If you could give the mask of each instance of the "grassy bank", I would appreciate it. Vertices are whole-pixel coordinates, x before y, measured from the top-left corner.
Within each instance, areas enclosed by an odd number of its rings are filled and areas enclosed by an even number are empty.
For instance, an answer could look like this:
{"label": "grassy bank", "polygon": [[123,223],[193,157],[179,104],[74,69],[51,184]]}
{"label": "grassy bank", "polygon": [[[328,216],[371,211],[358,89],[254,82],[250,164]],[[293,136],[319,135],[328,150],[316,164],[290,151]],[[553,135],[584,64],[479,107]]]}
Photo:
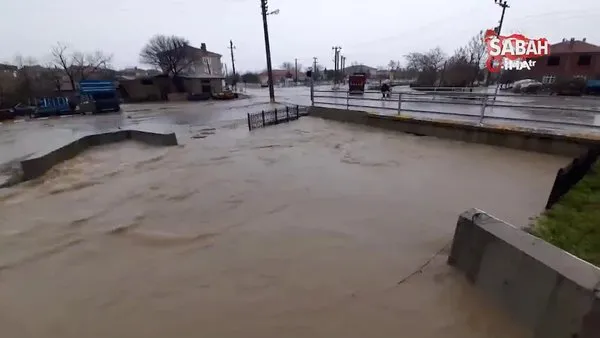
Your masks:
{"label": "grassy bank", "polygon": [[548,211],[538,219],[533,229],[533,233],[558,247],[600,267],[600,161],[598,161],[590,172],[577,184],[556,204]]}

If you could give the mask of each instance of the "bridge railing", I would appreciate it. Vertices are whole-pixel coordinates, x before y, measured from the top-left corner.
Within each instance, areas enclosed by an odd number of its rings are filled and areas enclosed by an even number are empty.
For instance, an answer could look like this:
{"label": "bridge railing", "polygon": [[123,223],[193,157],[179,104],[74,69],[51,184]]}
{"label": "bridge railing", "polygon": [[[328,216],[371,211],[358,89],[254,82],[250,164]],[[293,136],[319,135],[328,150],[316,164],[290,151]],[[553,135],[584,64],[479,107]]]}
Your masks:
{"label": "bridge railing", "polygon": [[314,89],[311,99],[313,106],[325,106],[342,107],[346,109],[359,109],[387,115],[395,114],[426,119],[437,119],[454,120],[479,124],[498,124],[519,127],[541,127],[556,130],[567,128],[585,130],[584,132],[600,133],[600,100],[586,100],[543,95],[528,95],[500,93],[471,92],[466,90],[454,91],[403,91],[391,93],[390,97],[383,99],[380,91],[366,91],[361,95],[350,94],[345,90],[326,90]]}

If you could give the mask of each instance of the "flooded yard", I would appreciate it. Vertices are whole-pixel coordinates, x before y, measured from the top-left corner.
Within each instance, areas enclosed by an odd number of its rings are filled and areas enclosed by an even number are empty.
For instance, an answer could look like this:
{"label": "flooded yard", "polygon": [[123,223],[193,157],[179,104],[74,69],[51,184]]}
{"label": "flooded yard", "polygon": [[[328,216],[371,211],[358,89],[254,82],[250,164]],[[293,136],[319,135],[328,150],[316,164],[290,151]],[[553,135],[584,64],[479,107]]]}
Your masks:
{"label": "flooded yard", "polygon": [[481,208],[507,221],[522,225],[542,210],[558,168],[569,162],[566,158],[382,131],[306,117],[294,122],[249,132],[242,129],[221,128],[201,139],[185,139],[181,147],[155,148],[131,142],[92,149],[56,167],[43,178],[0,191],[0,328],[3,337],[89,338],[96,337],[428,337],[529,337],[444,263],[458,214],[471,207]]}

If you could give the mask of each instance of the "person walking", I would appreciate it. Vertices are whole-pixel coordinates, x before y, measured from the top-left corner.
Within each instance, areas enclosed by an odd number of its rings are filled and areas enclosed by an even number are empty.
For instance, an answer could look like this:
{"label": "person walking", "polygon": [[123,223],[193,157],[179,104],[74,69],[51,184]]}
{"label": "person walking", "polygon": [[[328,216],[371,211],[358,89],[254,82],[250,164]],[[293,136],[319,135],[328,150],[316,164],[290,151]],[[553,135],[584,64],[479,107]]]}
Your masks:
{"label": "person walking", "polygon": [[390,96],[390,88],[389,84],[385,83],[384,83],[381,85],[382,99],[389,98]]}

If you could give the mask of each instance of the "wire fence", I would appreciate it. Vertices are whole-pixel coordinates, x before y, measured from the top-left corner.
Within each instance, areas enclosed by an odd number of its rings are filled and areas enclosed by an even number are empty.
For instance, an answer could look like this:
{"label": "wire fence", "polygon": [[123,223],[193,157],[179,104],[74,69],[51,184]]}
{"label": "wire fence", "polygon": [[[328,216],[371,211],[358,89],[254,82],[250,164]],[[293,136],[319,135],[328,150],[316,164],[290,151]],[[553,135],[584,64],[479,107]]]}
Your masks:
{"label": "wire fence", "polygon": [[295,120],[299,119],[301,116],[306,115],[306,109],[297,105],[292,107],[288,106],[284,108],[267,111],[263,111],[256,113],[247,113],[248,125],[248,129],[251,130],[268,126],[273,125],[284,123]]}
{"label": "wire fence", "polygon": [[362,95],[351,94],[346,91],[332,90],[314,90],[312,96],[312,104],[316,106],[327,106],[342,107],[346,109],[359,109],[387,115],[395,114],[427,119],[442,119],[476,123],[476,124],[497,123],[512,125],[519,127],[525,126],[544,127],[551,129],[583,129],[587,131],[600,132],[600,101],[596,98],[567,98],[554,96],[475,92],[470,88],[447,90],[440,88],[433,88],[416,91],[391,93],[390,97],[383,99],[380,91],[365,91]]}
{"label": "wire fence", "polygon": [[567,167],[559,169],[545,208],[547,210],[551,208],[556,203],[591,170],[594,164],[600,156],[600,147],[596,147],[591,149],[580,157],[574,159]]}

